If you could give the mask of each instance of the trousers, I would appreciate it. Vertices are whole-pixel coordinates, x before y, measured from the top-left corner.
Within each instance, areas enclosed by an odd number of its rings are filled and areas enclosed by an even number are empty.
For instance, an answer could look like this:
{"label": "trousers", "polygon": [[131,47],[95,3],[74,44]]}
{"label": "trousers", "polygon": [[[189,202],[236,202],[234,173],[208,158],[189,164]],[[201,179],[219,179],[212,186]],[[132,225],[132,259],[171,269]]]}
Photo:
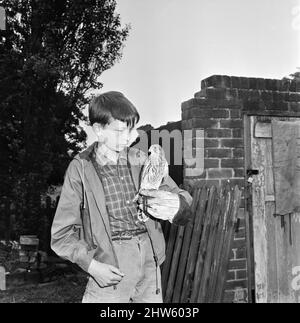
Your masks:
{"label": "trousers", "polygon": [[125,275],[116,287],[112,286],[101,288],[92,277],[89,278],[82,301],[84,303],[162,303],[161,276],[160,267],[156,266],[150,239],[147,233],[142,233],[129,240],[117,240],[113,242],[119,264],[119,268]]}

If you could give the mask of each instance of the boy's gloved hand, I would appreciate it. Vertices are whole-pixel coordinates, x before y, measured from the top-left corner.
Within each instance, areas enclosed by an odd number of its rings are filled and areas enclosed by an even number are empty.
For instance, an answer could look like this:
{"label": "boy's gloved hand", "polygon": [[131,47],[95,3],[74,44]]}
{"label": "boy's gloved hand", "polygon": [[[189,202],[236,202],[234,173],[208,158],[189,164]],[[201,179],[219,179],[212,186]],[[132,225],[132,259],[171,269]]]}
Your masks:
{"label": "boy's gloved hand", "polygon": [[122,279],[124,275],[119,269],[111,265],[99,262],[93,259],[88,269],[88,273],[96,280],[101,287],[106,287],[118,284]]}
{"label": "boy's gloved hand", "polygon": [[[180,202],[179,195],[175,193],[170,192],[161,190],[149,190],[143,189],[140,193],[142,197],[147,196],[147,212],[154,217],[158,219],[171,221],[178,211],[180,206]],[[143,204],[140,204],[139,207],[143,211]]]}

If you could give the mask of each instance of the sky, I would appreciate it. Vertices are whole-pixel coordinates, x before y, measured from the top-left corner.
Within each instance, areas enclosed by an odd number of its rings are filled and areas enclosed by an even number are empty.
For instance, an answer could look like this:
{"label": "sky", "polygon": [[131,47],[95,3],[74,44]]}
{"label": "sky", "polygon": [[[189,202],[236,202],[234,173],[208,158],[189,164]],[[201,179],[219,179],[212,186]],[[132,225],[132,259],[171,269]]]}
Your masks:
{"label": "sky", "polygon": [[[130,24],[131,28],[123,49],[122,59],[110,69],[104,72],[100,78],[104,86],[97,94],[113,90],[123,92],[137,108],[141,116],[138,126],[148,124],[157,127],[168,122],[181,120],[181,103],[190,99],[200,90],[201,80],[215,74],[246,77],[281,78],[295,72],[300,65],[300,0],[150,0],[117,0],[117,11],[120,15],[122,25]],[[89,126],[83,126],[88,135],[87,145],[97,139]]]}

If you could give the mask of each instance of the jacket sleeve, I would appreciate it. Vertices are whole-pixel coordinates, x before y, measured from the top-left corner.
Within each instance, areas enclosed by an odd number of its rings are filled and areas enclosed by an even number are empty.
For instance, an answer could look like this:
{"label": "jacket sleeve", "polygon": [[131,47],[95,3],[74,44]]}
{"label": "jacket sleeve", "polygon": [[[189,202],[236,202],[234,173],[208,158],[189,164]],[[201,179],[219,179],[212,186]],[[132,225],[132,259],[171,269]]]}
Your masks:
{"label": "jacket sleeve", "polygon": [[83,231],[80,210],[80,206],[82,199],[82,184],[80,174],[79,174],[81,167],[79,160],[74,159],[70,164],[66,172],[61,194],[51,229],[51,247],[56,254],[62,258],[70,261],[80,266],[83,270],[87,271],[95,253],[95,249],[90,250],[87,244],[83,238]]}
{"label": "jacket sleeve", "polygon": [[191,195],[186,191],[182,189],[181,190],[170,176],[167,176],[163,181],[159,188],[159,189],[166,190],[170,192],[175,193],[179,195],[180,203],[179,209],[172,221],[173,224],[182,226],[189,222],[192,216],[191,207],[193,199]]}

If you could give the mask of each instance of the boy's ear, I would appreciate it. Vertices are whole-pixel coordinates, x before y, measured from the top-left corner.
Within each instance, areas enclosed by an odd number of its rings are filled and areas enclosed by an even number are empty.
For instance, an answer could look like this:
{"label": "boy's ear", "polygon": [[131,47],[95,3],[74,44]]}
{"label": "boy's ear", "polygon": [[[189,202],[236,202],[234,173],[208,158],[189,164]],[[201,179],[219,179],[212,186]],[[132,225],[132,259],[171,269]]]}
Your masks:
{"label": "boy's ear", "polygon": [[100,134],[103,129],[104,128],[100,125],[102,124],[96,123],[95,122],[92,126],[93,130],[94,131],[96,135],[100,135]]}
{"label": "boy's ear", "polygon": [[98,139],[98,141],[103,141],[103,132],[102,132],[104,128],[101,124],[97,123],[94,123],[92,127],[94,132]]}

